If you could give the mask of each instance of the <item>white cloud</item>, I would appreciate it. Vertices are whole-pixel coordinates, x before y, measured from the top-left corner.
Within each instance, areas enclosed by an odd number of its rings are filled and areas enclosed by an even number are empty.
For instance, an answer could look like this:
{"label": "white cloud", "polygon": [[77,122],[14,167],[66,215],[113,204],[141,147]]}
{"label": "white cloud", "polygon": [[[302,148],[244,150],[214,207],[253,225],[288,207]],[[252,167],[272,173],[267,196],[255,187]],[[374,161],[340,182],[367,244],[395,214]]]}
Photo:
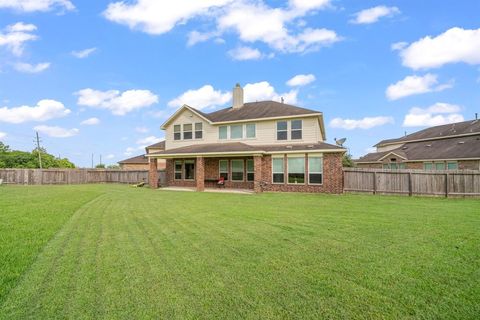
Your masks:
{"label": "white cloud", "polygon": [[259,82],[250,84],[246,84],[244,88],[244,98],[245,102],[251,102],[268,100],[279,101],[283,98],[285,103],[293,104],[297,103],[298,90],[290,90],[289,92],[281,93],[277,93],[274,87],[270,83],[266,81]]}
{"label": "white cloud", "polygon": [[299,74],[290,79],[286,82],[287,85],[293,87],[300,86],[304,86],[316,80],[315,76],[312,74]]}
{"label": "white cloud", "polygon": [[306,29],[296,33],[288,28],[292,25],[302,28],[306,25],[301,26],[296,21],[315,11],[329,6],[331,0],[290,0],[287,7],[271,7],[261,0],[255,1],[243,0],[239,1],[229,0],[210,0],[196,1],[180,0],[173,2],[150,0],[137,0],[132,3],[120,2],[111,3],[103,14],[108,20],[129,26],[130,28],[157,35],[171,31],[176,25],[185,24],[191,19],[200,17],[207,22],[215,22],[216,26],[214,30],[205,32],[191,31],[188,36],[188,46],[217,37],[228,31],[235,31],[243,42],[252,43],[258,41],[266,43],[272,48],[284,52],[303,52],[307,50],[314,50],[341,40],[341,39],[334,31],[325,29]]}
{"label": "white cloud", "polygon": [[396,42],[391,45],[391,50],[394,51],[400,51],[407,47],[408,45],[408,43],[406,42]]}
{"label": "white cloud", "polygon": [[0,0],[0,8],[7,8],[25,12],[43,11],[47,11],[51,10],[55,8],[59,8],[65,10],[71,10],[75,9],[75,8],[71,1],[67,0]]}
{"label": "white cloud", "polygon": [[480,29],[474,29],[472,30],[455,27],[450,29],[436,37],[427,36],[411,44],[400,52],[403,65],[416,70],[419,69],[438,68],[446,64],[463,62],[471,65],[480,64]]}
{"label": "white cloud", "polygon": [[388,124],[393,124],[395,120],[391,117],[383,116],[376,117],[366,117],[362,119],[349,119],[335,118],[331,120],[330,125],[333,128],[339,128],[348,130],[359,129],[371,129],[371,128]]}
{"label": "white cloud", "polygon": [[8,135],[4,132],[0,132],[0,139],[2,139],[6,137]]}
{"label": "white cloud", "polygon": [[86,58],[96,51],[98,49],[94,47],[92,48],[90,48],[82,50],[76,51],[72,51],[71,54],[75,57],[81,59]]}
{"label": "white cloud", "polygon": [[150,130],[148,128],[144,127],[136,127],[135,130],[137,132],[142,133],[146,133]]}
{"label": "white cloud", "polygon": [[62,103],[54,100],[49,100],[45,99],[38,102],[36,106],[32,107],[28,106],[23,106],[11,108],[4,107],[0,109],[0,122],[4,122],[17,124],[29,121],[46,121],[51,119],[63,117],[68,115],[71,111],[65,107]]}
{"label": "white cloud", "polygon": [[138,150],[138,148],[128,147],[127,147],[124,153],[125,156],[131,156],[133,153],[134,152]]}
{"label": "white cloud", "polygon": [[415,107],[410,109],[408,114],[405,116],[403,124],[404,127],[412,127],[435,126],[464,121],[464,117],[459,113],[462,109],[460,106],[446,103],[437,103],[427,108],[421,108]]}
{"label": "white cloud", "polygon": [[61,138],[66,138],[74,136],[78,134],[79,130],[75,128],[71,129],[68,129],[56,126],[39,125],[39,126],[34,127],[34,130],[46,135],[50,137]]}
{"label": "white cloud", "polygon": [[392,100],[396,100],[407,96],[431,92],[435,92],[442,91],[449,88],[453,87],[453,83],[438,84],[437,75],[432,74],[428,73],[423,76],[408,76],[404,79],[396,83],[389,86],[386,91],[386,95],[388,99]]}
{"label": "white cloud", "polygon": [[153,105],[153,104],[158,103],[158,97],[148,90],[130,90],[122,92],[117,90],[101,91],[88,88],[79,91],[75,93],[78,97],[78,105],[98,108],[110,110],[115,115],[124,115],[130,112]]}
{"label": "white cloud", "polygon": [[139,149],[144,149],[145,147],[159,142],[165,139],[159,137],[153,136],[149,136],[144,138],[143,138],[136,141],[137,145],[140,145]]}
{"label": "white cloud", "polygon": [[94,117],[87,119],[81,122],[80,124],[83,125],[96,125],[100,124],[100,119],[96,118],[97,117]]}
{"label": "white cloud", "polygon": [[400,10],[396,7],[389,7],[382,5],[360,11],[355,14],[355,18],[349,22],[356,24],[371,24],[377,22],[380,18],[385,17],[390,17],[400,13]]}
{"label": "white cloud", "polygon": [[106,159],[114,159],[115,157],[115,155],[113,154],[108,154],[106,157]]}
{"label": "white cloud", "polygon": [[249,60],[257,60],[262,58],[263,54],[257,49],[249,47],[243,46],[242,47],[238,47],[229,51],[228,52],[228,53],[232,59],[240,61]]}
{"label": "white cloud", "polygon": [[176,98],[168,102],[168,106],[173,107],[179,107],[185,104],[191,106],[200,110],[202,109],[225,105],[225,104],[231,100],[231,92],[223,92],[219,90],[215,90],[211,85],[205,85],[198,89],[193,90],[189,90],[185,92]]}
{"label": "white cloud", "polygon": [[39,63],[35,65],[34,65],[27,63],[18,63],[14,64],[14,67],[17,71],[25,73],[30,73],[34,74],[35,73],[39,73],[44,71],[50,67],[50,63]]}
{"label": "white cloud", "polygon": [[23,53],[25,42],[32,41],[38,39],[38,37],[31,33],[37,29],[35,25],[31,24],[26,24],[22,22],[15,23],[17,24],[10,25],[5,28],[3,32],[0,32],[0,47],[5,47],[15,55],[20,57]]}

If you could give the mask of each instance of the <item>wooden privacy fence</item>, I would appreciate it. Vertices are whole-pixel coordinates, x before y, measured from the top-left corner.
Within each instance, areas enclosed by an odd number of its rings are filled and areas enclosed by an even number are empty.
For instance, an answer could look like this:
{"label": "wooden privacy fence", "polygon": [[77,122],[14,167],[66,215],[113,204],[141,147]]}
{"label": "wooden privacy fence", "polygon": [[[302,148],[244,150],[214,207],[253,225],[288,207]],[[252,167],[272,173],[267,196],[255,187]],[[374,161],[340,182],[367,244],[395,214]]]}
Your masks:
{"label": "wooden privacy fence", "polygon": [[454,196],[480,196],[480,171],[432,171],[414,170],[362,169],[344,168],[344,192],[366,192],[376,194],[396,194],[413,195]]}
{"label": "wooden privacy fence", "polygon": [[[4,184],[20,184],[31,185],[54,184],[78,184],[101,183],[126,183],[130,184],[134,183],[143,182],[148,183],[149,175],[147,170],[121,170],[99,169],[0,169],[0,179],[2,179]],[[159,171],[159,180],[162,185],[165,181],[165,171]]]}

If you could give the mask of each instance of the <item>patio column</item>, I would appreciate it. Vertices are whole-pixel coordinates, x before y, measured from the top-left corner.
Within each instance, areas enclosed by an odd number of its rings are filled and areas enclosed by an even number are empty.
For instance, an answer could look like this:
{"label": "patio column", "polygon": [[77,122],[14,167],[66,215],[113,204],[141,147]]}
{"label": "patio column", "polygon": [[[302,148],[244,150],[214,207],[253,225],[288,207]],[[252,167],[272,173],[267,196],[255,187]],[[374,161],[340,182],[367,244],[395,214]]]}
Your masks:
{"label": "patio column", "polygon": [[195,168],[196,172],[195,176],[196,180],[196,190],[199,191],[204,191],[205,167],[205,161],[204,157],[198,156],[196,159],[196,164]]}
{"label": "patio column", "polygon": [[148,175],[149,186],[154,189],[157,189],[158,187],[158,176],[157,159],[153,158],[152,157],[149,161],[149,177]]}
{"label": "patio column", "polygon": [[262,180],[262,173],[263,159],[261,155],[254,155],[254,190],[256,193],[260,193],[263,191],[261,186]]}

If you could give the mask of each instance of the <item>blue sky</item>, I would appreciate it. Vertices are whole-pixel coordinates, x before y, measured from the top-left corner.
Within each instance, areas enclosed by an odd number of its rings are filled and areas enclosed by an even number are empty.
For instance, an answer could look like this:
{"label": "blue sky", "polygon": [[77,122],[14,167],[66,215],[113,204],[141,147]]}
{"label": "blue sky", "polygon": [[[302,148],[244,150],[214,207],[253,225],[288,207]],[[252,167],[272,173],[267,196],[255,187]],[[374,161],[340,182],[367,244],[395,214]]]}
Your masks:
{"label": "blue sky", "polygon": [[351,153],[356,157],[364,154],[379,140],[395,137],[432,125],[471,119],[480,111],[480,1],[375,1],[315,0],[267,1],[246,0],[164,1],[145,0],[122,3],[117,1],[41,0],[0,0],[0,139],[16,149],[32,150],[35,130],[39,130],[44,145],[50,153],[70,158],[77,166],[90,166],[92,152],[97,163],[101,153],[104,163],[112,163],[143,152],[142,147],[164,137],[159,126],[182,102],[209,112],[229,105],[231,88],[238,82],[245,86],[247,100],[278,99],[283,96],[287,102],[324,112],[328,143],[345,136]]}

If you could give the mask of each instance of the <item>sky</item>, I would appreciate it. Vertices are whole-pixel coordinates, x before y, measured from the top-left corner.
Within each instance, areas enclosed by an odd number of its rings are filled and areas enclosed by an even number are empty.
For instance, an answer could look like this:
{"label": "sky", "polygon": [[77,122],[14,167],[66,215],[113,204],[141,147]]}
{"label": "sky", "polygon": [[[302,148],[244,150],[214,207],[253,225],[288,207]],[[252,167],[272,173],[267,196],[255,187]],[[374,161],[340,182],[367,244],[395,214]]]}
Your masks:
{"label": "sky", "polygon": [[17,150],[33,150],[36,130],[48,152],[72,160],[78,167],[90,166],[93,153],[95,163],[113,164],[126,158],[144,153],[144,147],[165,137],[160,125],[184,103],[207,112],[231,106],[231,89],[238,82],[245,88],[245,101],[285,99],[287,103],[324,112],[327,142],[334,143],[334,138],[348,138],[345,145],[355,158],[370,152],[374,144],[383,139],[399,137],[430,126],[473,119],[480,110],[480,0],[371,1],[345,0],[194,0],[161,1],[157,0],[134,0],[121,2],[117,0],[0,0],[0,140]]}

